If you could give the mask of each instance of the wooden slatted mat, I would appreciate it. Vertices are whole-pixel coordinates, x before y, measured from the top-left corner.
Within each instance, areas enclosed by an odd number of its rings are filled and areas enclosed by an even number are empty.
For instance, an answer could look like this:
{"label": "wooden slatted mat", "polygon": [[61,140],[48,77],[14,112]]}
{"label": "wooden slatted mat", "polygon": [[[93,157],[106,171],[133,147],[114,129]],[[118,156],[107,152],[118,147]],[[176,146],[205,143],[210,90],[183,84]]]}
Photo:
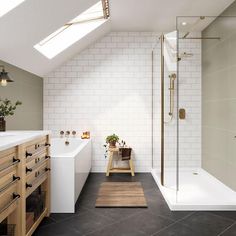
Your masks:
{"label": "wooden slatted mat", "polygon": [[147,205],[142,186],[140,182],[103,182],[100,187],[98,194],[98,196],[96,202],[96,207],[147,207]]}

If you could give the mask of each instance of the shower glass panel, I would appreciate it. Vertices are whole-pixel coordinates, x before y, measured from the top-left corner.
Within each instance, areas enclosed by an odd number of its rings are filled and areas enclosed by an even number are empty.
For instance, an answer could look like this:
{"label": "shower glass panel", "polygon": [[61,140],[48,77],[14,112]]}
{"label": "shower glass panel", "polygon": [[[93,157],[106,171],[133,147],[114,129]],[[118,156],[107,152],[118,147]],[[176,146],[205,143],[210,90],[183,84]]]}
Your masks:
{"label": "shower glass panel", "polygon": [[153,141],[153,157],[152,174],[163,195],[169,197],[168,204],[172,203],[176,203],[177,179],[177,162],[176,158],[177,154],[177,120],[176,122],[177,114],[177,72],[177,31],[164,34],[162,34],[153,48],[152,55],[152,59],[153,97],[153,101],[152,105],[153,109],[153,135],[152,133]]}
{"label": "shower glass panel", "polygon": [[164,174],[163,179],[164,177],[163,185],[171,191],[173,191],[172,195],[173,199],[171,200],[175,201],[175,193],[177,189],[177,170],[176,151],[177,127],[177,123],[176,119],[177,115],[176,103],[177,99],[177,74],[177,32],[173,31],[164,35],[163,53],[164,59],[164,117],[163,121],[164,129]]}
{"label": "shower glass panel", "polygon": [[231,15],[236,15],[235,7],[225,11],[222,16],[214,17],[177,17],[177,30],[178,34],[177,47],[178,62],[177,65],[177,103],[178,119],[176,115],[177,129],[177,178],[177,206],[173,206],[173,209],[192,210],[219,210],[236,209],[236,138],[236,81],[235,77],[236,71],[236,17]]}

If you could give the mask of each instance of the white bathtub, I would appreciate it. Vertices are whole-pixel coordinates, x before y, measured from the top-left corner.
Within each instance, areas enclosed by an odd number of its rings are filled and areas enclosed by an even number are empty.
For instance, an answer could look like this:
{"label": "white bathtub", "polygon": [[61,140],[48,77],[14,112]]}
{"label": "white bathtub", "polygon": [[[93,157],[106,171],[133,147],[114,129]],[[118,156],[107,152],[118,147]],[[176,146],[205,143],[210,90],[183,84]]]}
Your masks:
{"label": "white bathtub", "polygon": [[51,213],[75,213],[75,204],[86,180],[91,168],[91,140],[82,140],[78,138],[68,138],[69,145],[65,145],[65,138],[52,138],[51,141]]}

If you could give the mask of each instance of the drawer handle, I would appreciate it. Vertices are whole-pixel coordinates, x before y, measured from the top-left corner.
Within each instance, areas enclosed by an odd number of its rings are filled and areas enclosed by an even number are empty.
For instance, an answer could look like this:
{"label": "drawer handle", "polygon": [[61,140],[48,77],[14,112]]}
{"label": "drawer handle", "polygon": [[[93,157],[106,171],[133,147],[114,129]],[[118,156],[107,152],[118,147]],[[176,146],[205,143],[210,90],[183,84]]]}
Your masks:
{"label": "drawer handle", "polygon": [[20,177],[13,175],[13,181],[18,180],[20,180]]}
{"label": "drawer handle", "polygon": [[10,165],[1,169],[0,168],[0,172],[1,172],[10,168],[13,166],[15,166],[18,162],[19,164],[20,160],[13,157],[13,163]]}
{"label": "drawer handle", "polygon": [[26,151],[26,155],[25,153],[26,158],[33,155],[33,154]]}
{"label": "drawer handle", "polygon": [[0,193],[1,192],[5,190],[19,180],[20,180],[20,177],[17,177],[13,175],[13,180],[9,183],[0,189]]}
{"label": "drawer handle", "polygon": [[30,184],[26,183],[26,188],[31,188],[32,186],[32,184]]}
{"label": "drawer handle", "polygon": [[0,214],[6,210],[8,208],[15,202],[16,202],[19,197],[20,199],[20,195],[18,194],[13,193],[13,200],[5,206],[0,210]]}
{"label": "drawer handle", "polygon": [[40,171],[36,171],[38,172],[35,172],[35,177],[38,177],[40,175]]}
{"label": "drawer handle", "polygon": [[31,172],[32,172],[32,168],[30,168],[26,167],[26,173]]}
{"label": "drawer handle", "polygon": [[50,159],[52,157],[47,155],[46,154],[45,159]]}
{"label": "drawer handle", "polygon": [[46,167],[45,170],[45,172],[52,170],[51,169]]}
{"label": "drawer handle", "polygon": [[17,162],[20,162],[20,160],[14,157],[13,158],[13,163],[15,162],[19,163]]}
{"label": "drawer handle", "polygon": [[15,193],[13,193],[13,199],[20,198],[20,195]]}
{"label": "drawer handle", "polygon": [[47,147],[51,146],[51,144],[49,143],[45,143],[46,148]]}

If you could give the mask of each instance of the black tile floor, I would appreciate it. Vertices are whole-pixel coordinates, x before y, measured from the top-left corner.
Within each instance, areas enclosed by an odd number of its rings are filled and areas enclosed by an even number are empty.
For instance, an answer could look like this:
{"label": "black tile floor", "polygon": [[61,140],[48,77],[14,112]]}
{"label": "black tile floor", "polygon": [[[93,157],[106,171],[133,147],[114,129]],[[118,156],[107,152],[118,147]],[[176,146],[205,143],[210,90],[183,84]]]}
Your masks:
{"label": "black tile floor", "polygon": [[[219,235],[226,236],[236,236],[236,212],[199,212],[180,211],[176,212],[170,211],[157,186],[150,174],[138,174],[134,177],[124,174],[107,177],[103,174],[91,173],[88,178],[86,183],[76,205],[76,214],[51,214],[50,218],[45,218],[33,236],[72,236],[76,235],[105,236],[147,236],[151,235],[158,236],[215,236]],[[105,181],[139,181],[142,183],[148,204],[148,208],[95,208],[96,197],[100,184]]]}

